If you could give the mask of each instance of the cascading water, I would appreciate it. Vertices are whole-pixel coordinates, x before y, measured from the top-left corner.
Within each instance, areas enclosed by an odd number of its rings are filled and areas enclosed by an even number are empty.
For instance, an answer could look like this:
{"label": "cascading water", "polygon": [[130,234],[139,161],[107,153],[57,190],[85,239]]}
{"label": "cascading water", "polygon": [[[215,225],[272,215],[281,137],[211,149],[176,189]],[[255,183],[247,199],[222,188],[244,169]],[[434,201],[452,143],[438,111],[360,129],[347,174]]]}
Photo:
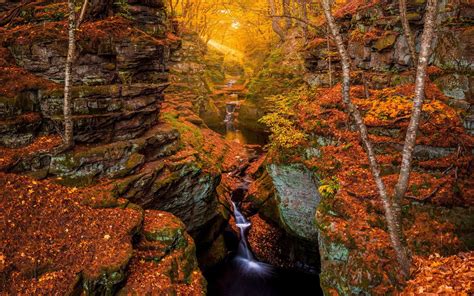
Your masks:
{"label": "cascading water", "polygon": [[[252,252],[247,239],[249,233],[252,229],[252,224],[241,212],[238,206],[238,202],[242,201],[248,190],[250,184],[254,181],[251,176],[246,175],[244,170],[238,170],[231,173],[238,184],[232,193],[232,209],[235,220],[235,225],[238,229],[238,233],[229,227],[224,231],[223,236],[227,246],[231,251],[227,257],[219,264],[209,269],[205,272],[208,283],[208,296],[274,296],[309,295],[313,296],[322,295],[317,275],[307,274],[274,266],[258,261]],[[240,106],[238,93],[233,93],[226,99],[225,113],[225,120],[218,126],[214,126],[215,130],[223,135],[226,140],[238,142],[245,145],[248,154],[253,155],[255,160],[262,151],[261,147],[266,144],[267,135],[239,127],[236,111]],[[236,81],[231,80],[226,84],[227,89],[233,87]]]}
{"label": "cascading water", "polygon": [[234,115],[235,110],[236,108],[236,104],[232,102],[226,105],[226,115],[224,121],[227,125],[229,127],[233,127]]}
{"label": "cascading water", "polygon": [[270,265],[260,262],[256,261],[248,245],[247,240],[247,232],[251,224],[242,214],[239,210],[234,201],[233,204],[233,209],[236,225],[240,231],[240,239],[237,251],[237,254],[234,259],[238,264],[239,267],[244,271],[258,274],[262,276],[268,275],[271,271],[272,267]]}

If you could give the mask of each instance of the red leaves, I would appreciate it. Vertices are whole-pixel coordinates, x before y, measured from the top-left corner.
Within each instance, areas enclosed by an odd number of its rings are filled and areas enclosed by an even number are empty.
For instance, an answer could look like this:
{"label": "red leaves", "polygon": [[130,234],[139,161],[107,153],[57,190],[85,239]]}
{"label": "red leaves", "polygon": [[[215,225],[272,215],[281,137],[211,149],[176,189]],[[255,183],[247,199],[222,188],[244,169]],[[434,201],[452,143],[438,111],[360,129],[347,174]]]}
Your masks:
{"label": "red leaves", "polygon": [[427,257],[415,257],[414,264],[414,279],[410,280],[407,286],[403,292],[403,295],[425,295],[429,294],[438,295],[472,295],[474,292],[474,252],[461,253],[457,255],[448,257],[442,257],[438,254],[434,254]]}
{"label": "red leaves", "polygon": [[83,197],[72,188],[67,188],[45,181],[36,181],[26,177],[0,173],[0,183],[2,190],[0,194],[0,213],[6,223],[0,229],[0,265],[5,276],[6,286],[0,286],[0,291],[12,294],[47,294],[66,293],[77,275],[82,271],[87,278],[98,276],[102,270],[116,270],[127,263],[131,255],[131,232],[141,223],[141,213],[131,209],[94,209],[81,205]]}

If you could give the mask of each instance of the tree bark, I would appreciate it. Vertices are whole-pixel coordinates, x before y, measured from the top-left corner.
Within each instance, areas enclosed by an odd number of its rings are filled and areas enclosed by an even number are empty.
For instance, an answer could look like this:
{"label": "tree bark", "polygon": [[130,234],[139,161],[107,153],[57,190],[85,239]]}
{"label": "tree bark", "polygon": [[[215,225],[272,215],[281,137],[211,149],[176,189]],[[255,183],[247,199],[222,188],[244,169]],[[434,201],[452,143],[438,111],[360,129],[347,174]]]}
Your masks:
{"label": "tree bark", "polygon": [[358,108],[352,102],[350,96],[350,59],[342,39],[339,28],[336,24],[331,12],[331,7],[327,0],[321,0],[325,16],[341,57],[343,75],[342,90],[342,97],[349,114],[354,118],[357,127],[360,133],[361,139],[367,153],[370,167],[384,208],[391,244],[395,252],[402,272],[405,277],[409,276],[410,261],[406,249],[402,243],[401,234],[401,228],[400,221],[397,220],[384,183],[381,177],[380,167],[376,158],[375,152],[368,136],[368,132]]}
{"label": "tree bark", "polygon": [[292,20],[289,16],[291,15],[290,6],[290,0],[283,0],[282,3],[282,8],[283,14],[285,17],[285,26],[284,30],[286,31],[290,29],[292,26]]}
{"label": "tree bark", "polygon": [[69,13],[68,24],[68,48],[65,71],[64,96],[64,127],[65,131],[64,140],[64,145],[67,149],[73,146],[73,122],[71,112],[72,105],[71,102],[71,72],[72,64],[74,59],[75,51],[75,31],[76,27],[75,12],[75,7],[74,0],[68,0],[68,9]]}
{"label": "tree bark", "polygon": [[79,28],[79,27],[83,21],[86,14],[87,9],[89,0],[84,0],[81,10],[79,18],[78,18],[76,27]]}
{"label": "tree bark", "polygon": [[304,21],[305,22],[300,22],[302,27],[303,27],[303,31],[305,39],[306,41],[308,38],[308,19],[307,4],[306,0],[299,0],[299,4],[301,9],[301,17]]}
{"label": "tree bark", "polygon": [[416,67],[417,59],[418,61],[416,50],[414,37],[411,30],[408,20],[407,15],[407,9],[406,0],[399,0],[399,3],[400,17],[404,33],[409,49],[412,61],[415,67]]}
{"label": "tree bark", "polygon": [[[424,98],[424,93],[426,78],[426,71],[431,53],[431,44],[435,34],[435,28],[438,4],[436,0],[428,0],[426,10],[424,28],[421,40],[421,46],[416,75],[414,104],[410,121],[407,131],[402,156],[402,161],[398,181],[395,188],[395,203],[399,204],[406,192],[410,175],[414,146],[415,148],[417,134]],[[399,207],[396,212],[400,212]]]}
{"label": "tree bark", "polygon": [[[280,18],[278,17],[272,17],[272,27],[273,31],[277,34],[282,42],[285,40],[285,33],[279,22]],[[268,0],[270,11],[270,15],[272,16],[276,15],[276,11],[275,0]]]}
{"label": "tree bark", "polygon": [[327,30],[327,46],[328,64],[329,84],[330,87],[332,87],[332,58],[330,50],[330,39],[329,41],[330,29],[328,25]]}

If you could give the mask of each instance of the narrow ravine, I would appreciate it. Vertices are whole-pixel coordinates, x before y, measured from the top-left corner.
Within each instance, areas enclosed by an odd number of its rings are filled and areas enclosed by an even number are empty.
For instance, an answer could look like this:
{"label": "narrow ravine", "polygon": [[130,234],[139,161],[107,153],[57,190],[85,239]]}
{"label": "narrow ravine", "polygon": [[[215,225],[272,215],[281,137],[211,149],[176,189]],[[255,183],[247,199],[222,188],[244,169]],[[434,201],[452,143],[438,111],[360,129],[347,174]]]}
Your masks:
{"label": "narrow ravine", "polygon": [[[317,274],[306,273],[299,271],[280,268],[260,261],[256,258],[248,242],[248,234],[252,227],[252,223],[241,211],[239,207],[243,198],[247,193],[249,187],[254,180],[240,168],[231,173],[238,183],[231,195],[232,210],[234,218],[231,227],[234,231],[228,230],[224,235],[234,242],[230,255],[221,263],[204,272],[208,282],[208,295],[223,296],[254,296],[313,295],[322,295]],[[267,141],[267,135],[259,132],[240,128],[237,115],[240,102],[237,93],[231,92],[225,100],[225,116],[221,125],[210,126],[210,128],[221,134],[226,140],[239,142],[245,150],[251,162],[263,155],[265,145]],[[231,79],[224,85],[223,90],[234,88],[235,79]]]}

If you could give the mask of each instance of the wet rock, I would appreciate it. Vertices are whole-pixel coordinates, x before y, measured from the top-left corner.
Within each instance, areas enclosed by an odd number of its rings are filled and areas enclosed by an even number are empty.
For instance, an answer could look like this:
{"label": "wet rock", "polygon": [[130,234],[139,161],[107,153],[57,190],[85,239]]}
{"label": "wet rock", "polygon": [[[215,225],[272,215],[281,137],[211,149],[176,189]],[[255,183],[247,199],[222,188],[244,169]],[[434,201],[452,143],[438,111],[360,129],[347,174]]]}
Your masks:
{"label": "wet rock", "polygon": [[268,166],[268,170],[275,188],[275,198],[276,198],[281,221],[287,230],[294,235],[309,240],[317,240],[317,229],[314,221],[314,217],[320,198],[316,183],[311,172],[307,168],[302,165],[295,164],[291,165],[282,165],[272,164]]}

